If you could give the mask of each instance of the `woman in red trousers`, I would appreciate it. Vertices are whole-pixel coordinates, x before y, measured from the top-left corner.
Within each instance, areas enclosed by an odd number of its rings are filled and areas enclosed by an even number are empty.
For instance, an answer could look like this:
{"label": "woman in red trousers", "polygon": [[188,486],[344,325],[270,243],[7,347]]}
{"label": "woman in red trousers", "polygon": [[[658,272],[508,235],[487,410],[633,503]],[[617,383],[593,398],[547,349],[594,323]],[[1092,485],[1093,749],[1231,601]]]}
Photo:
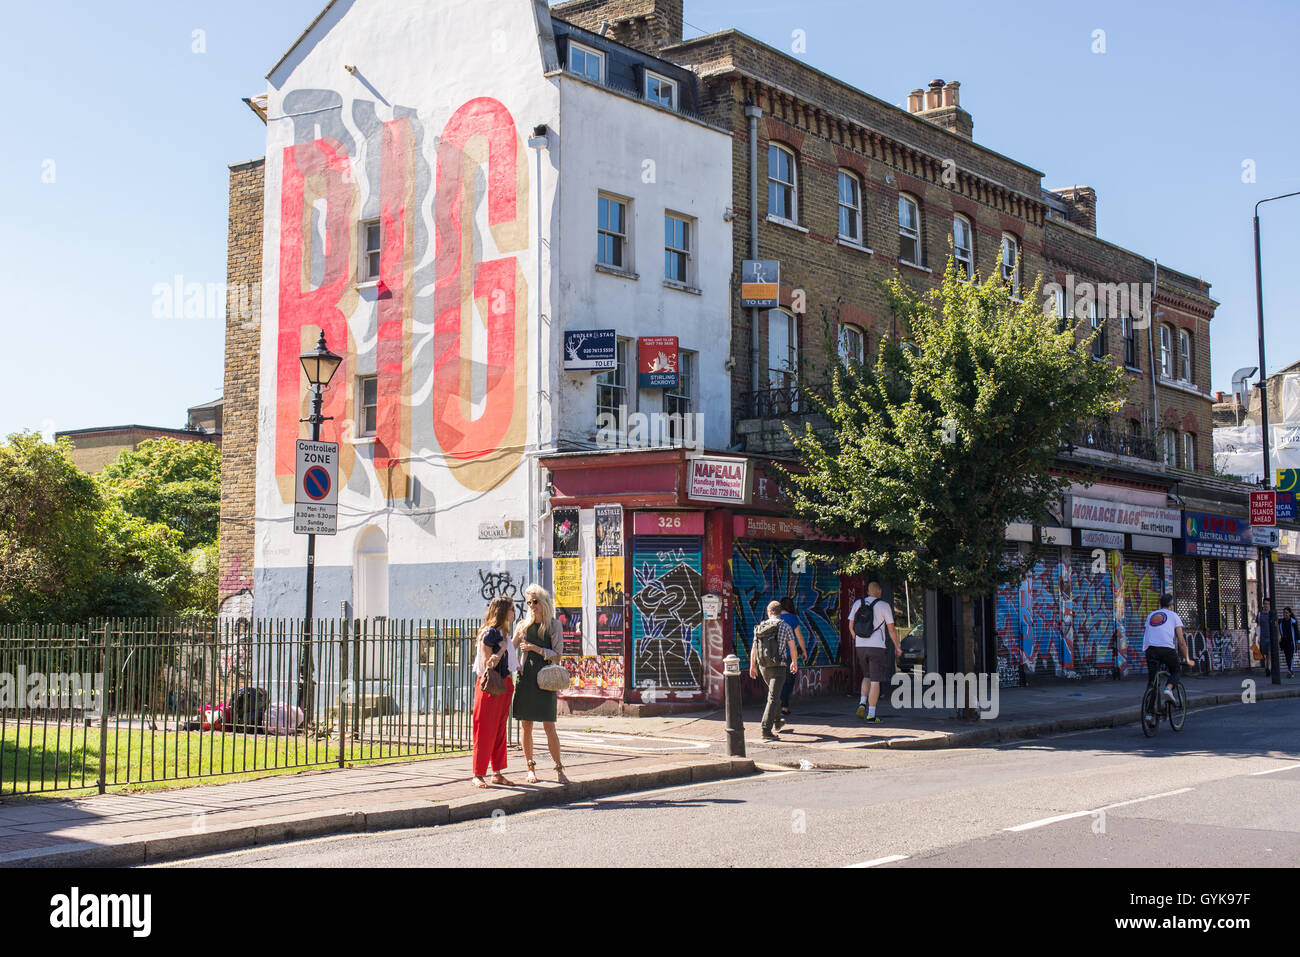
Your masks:
{"label": "woman in red trousers", "polygon": [[[517,668],[516,652],[509,638],[515,613],[513,599],[498,595],[490,602],[479,637],[474,672],[476,680],[472,720],[473,766],[473,783],[482,789],[490,786],[485,778],[490,764],[493,772],[492,784],[509,786],[513,783],[503,776],[507,758],[507,729],[513,690],[512,674]],[[480,686],[478,678],[489,670],[496,670],[503,678],[504,692],[498,695],[488,695]]]}

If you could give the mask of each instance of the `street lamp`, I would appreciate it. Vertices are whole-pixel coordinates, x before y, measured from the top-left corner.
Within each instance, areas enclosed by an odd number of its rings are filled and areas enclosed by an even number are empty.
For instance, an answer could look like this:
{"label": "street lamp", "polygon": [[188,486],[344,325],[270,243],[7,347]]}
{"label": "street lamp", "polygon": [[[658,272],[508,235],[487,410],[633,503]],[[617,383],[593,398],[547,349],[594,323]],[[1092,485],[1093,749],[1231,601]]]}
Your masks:
{"label": "street lamp", "polygon": [[[322,330],[315,350],[301,354],[300,360],[312,392],[312,411],[309,417],[299,421],[310,423],[312,428],[312,442],[320,442],[320,424],[333,418],[322,416],[323,389],[328,386],[342,361],[342,357],[333,353],[327,348],[325,336]],[[312,630],[315,558],[315,534],[307,534],[306,600],[303,636],[303,654],[300,664],[298,706],[303,709],[304,721],[310,721],[312,710],[310,692],[313,676],[312,645]]]}
{"label": "street lamp", "polygon": [[[1261,391],[1261,416],[1264,482],[1265,489],[1272,489],[1273,483],[1270,461],[1270,447],[1264,320],[1262,288],[1261,244],[1259,207],[1265,203],[1300,195],[1300,190],[1260,200],[1255,205],[1253,226],[1254,235],[1259,353],[1259,387]],[[1269,624],[1269,635],[1272,683],[1280,685],[1280,655],[1279,642],[1273,640],[1272,631],[1276,612],[1274,563],[1271,548],[1267,547],[1262,550],[1266,561],[1268,582],[1268,597],[1270,601]]]}

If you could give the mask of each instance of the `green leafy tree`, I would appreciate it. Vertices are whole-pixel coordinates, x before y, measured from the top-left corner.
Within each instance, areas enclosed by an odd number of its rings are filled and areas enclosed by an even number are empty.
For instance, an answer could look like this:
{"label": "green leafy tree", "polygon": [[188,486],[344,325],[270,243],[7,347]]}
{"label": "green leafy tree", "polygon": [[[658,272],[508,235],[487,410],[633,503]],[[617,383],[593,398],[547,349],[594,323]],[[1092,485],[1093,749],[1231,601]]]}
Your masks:
{"label": "green leafy tree", "polygon": [[21,433],[0,444],[0,621],[79,621],[94,617],[146,617],[194,611],[216,612],[215,542],[187,549],[182,531],[131,513],[118,498],[105,494],[101,483],[77,469],[71,458],[72,446],[65,440],[50,445],[35,433]]}
{"label": "green leafy tree", "polygon": [[125,451],[97,477],[107,497],[116,502],[127,512],[150,522],[162,524],[180,532],[182,548],[189,549],[214,543],[218,538],[220,499],[220,449],[208,442],[187,442],[166,438],[145,441],[137,449]]}
{"label": "green leafy tree", "polygon": [[1004,584],[1018,582],[1032,566],[1033,556],[1010,557],[1004,548],[1004,529],[1011,522],[1046,518],[1067,483],[1051,470],[1056,456],[1086,422],[1108,419],[1122,405],[1122,374],[1111,361],[1091,358],[1091,337],[1076,345],[1074,325],[1045,314],[1040,296],[1041,278],[1023,302],[1013,299],[1000,279],[968,282],[958,277],[950,260],[941,288],[918,295],[897,278],[885,286],[908,341],[884,340],[872,364],[832,359],[825,388],[805,390],[809,404],[829,422],[829,427],[790,430],[801,469],[784,469],[793,512],[825,532],[852,537],[862,545],[841,563],[847,572],[872,571],[894,581],[906,580],[961,597],[964,613],[963,671],[974,671],[975,602]]}
{"label": "green leafy tree", "polygon": [[102,503],[95,482],[72,463],[70,443],[65,439],[54,445],[45,443],[40,435],[27,432],[9,436],[6,444],[0,444],[0,620],[29,620],[60,616],[70,594],[82,595],[93,575],[96,558],[97,516]]}

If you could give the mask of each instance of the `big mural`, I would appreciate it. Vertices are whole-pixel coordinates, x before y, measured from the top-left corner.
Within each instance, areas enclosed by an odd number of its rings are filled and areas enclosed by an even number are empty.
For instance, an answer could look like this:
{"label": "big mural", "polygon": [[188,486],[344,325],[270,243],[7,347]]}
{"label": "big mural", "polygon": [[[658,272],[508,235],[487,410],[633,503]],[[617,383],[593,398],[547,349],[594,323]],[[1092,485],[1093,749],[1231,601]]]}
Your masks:
{"label": "big mural", "polygon": [[[331,349],[344,357],[333,387],[325,391],[323,440],[343,442],[339,481],[352,491],[393,501],[411,497],[412,464],[421,460],[445,469],[464,490],[480,492],[497,487],[520,466],[525,438],[528,338],[528,290],[518,256],[529,246],[528,181],[524,147],[511,113],[497,100],[481,96],[460,104],[436,133],[436,168],[431,172],[425,150],[430,133],[415,110],[398,106],[382,121],[373,102],[344,99],[331,89],[298,89],[284,96],[283,111],[293,121],[293,144],[283,150],[280,209],[274,472],[284,503],[292,502],[295,439],[305,434],[307,390],[298,358],[323,332]],[[353,384],[363,367],[377,378],[373,455],[362,469],[355,446],[347,442],[362,411]]]}

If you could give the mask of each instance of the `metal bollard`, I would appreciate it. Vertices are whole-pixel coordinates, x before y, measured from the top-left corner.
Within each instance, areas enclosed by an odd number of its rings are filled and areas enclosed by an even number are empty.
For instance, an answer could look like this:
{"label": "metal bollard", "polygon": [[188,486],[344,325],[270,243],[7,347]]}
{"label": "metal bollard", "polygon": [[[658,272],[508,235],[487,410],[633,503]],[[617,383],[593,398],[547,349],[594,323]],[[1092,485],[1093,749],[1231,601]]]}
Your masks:
{"label": "metal bollard", "polygon": [[733,654],[725,657],[723,662],[724,667],[727,751],[730,756],[744,757],[746,753],[742,712],[740,663],[738,657]]}

